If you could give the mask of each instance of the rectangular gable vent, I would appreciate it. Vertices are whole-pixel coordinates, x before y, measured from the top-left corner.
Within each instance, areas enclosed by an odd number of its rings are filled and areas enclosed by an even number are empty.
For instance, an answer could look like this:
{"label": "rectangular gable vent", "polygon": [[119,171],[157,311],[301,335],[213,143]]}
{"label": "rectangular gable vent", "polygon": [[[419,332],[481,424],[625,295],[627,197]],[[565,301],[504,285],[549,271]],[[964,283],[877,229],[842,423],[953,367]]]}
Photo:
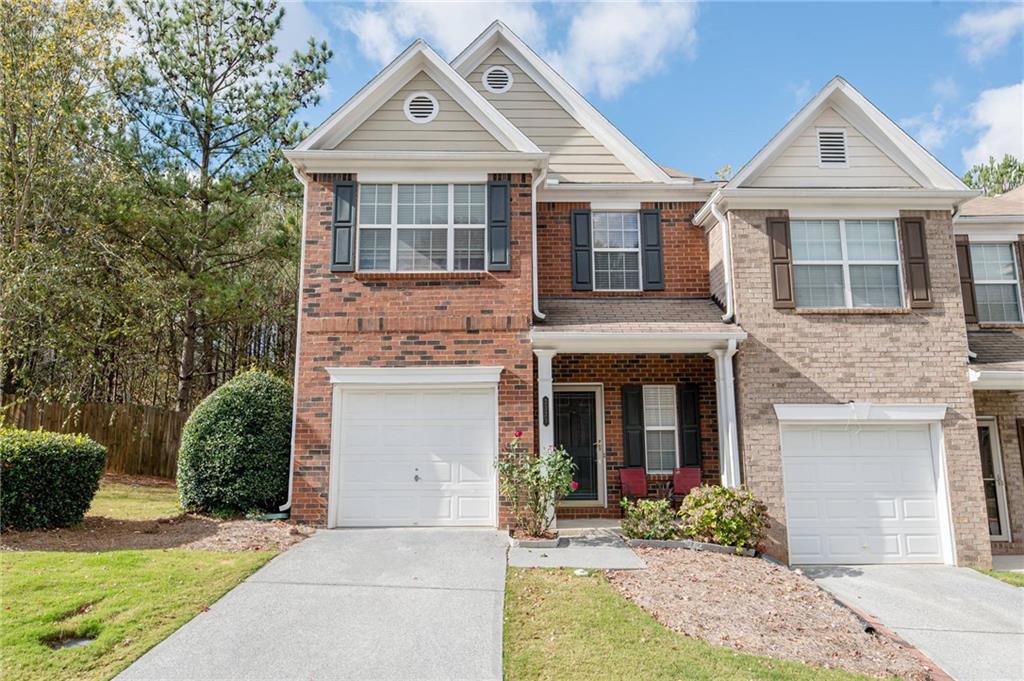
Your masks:
{"label": "rectangular gable vent", "polygon": [[822,129],[817,129],[818,139],[819,165],[826,167],[840,167],[847,165],[847,156],[846,133],[844,129]]}

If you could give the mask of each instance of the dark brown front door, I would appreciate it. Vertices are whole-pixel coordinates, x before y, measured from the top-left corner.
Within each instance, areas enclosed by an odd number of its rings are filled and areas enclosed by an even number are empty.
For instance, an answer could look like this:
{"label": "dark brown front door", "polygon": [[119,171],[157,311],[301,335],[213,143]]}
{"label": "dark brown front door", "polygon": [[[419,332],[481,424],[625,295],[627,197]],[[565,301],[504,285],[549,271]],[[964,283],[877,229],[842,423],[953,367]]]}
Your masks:
{"label": "dark brown front door", "polygon": [[570,455],[576,465],[575,479],[579,484],[578,489],[566,498],[571,501],[598,500],[598,465],[596,441],[596,401],[594,392],[555,392],[554,397],[554,415],[555,419],[554,438],[555,444],[564,447]]}

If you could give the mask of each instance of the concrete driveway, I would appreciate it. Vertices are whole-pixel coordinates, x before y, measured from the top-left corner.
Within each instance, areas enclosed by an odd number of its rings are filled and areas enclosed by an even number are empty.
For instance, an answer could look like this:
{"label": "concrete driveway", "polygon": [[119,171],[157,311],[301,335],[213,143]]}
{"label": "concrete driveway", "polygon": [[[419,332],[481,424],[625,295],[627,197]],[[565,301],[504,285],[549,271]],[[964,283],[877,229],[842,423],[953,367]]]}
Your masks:
{"label": "concrete driveway", "polygon": [[849,605],[875,617],[925,654],[957,681],[995,681],[1024,679],[1024,589],[1011,586],[970,569],[936,565],[873,565],[863,566],[803,567],[803,571],[818,584]]}
{"label": "concrete driveway", "polygon": [[468,679],[501,679],[502,618],[507,539],[494,530],[424,529],[324,530],[278,557],[134,663],[117,679],[203,680],[222,679]]}

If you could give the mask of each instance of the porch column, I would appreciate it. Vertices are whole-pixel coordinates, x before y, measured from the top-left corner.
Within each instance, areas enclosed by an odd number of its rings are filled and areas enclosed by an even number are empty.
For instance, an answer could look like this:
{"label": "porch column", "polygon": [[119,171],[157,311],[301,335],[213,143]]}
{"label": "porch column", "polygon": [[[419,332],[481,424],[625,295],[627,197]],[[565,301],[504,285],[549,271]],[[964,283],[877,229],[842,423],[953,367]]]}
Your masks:
{"label": "porch column", "polygon": [[730,340],[727,348],[714,350],[711,354],[715,361],[718,416],[721,483],[723,487],[738,487],[742,482],[741,477],[736,414],[733,365],[733,357],[736,353],[736,340]]}
{"label": "porch column", "polygon": [[555,350],[535,349],[533,351],[537,359],[537,417],[538,439],[540,452],[554,445],[553,392],[552,359],[556,354]]}

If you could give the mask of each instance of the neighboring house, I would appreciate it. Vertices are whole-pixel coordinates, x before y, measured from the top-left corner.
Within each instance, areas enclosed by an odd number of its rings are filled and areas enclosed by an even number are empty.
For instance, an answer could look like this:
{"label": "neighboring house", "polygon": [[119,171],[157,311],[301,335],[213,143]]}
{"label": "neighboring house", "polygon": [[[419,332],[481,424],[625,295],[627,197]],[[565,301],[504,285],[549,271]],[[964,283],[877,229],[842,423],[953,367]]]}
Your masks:
{"label": "neighboring house", "polygon": [[[939,562],[988,566],[992,551],[952,219],[959,206],[976,195],[840,77],[833,80],[728,183],[707,181],[655,164],[505,26],[496,21],[450,64],[418,40],[287,155],[306,187],[291,497],[292,518],[325,526],[410,525],[504,525],[508,510],[497,497],[494,459],[517,430],[532,447],[566,446],[577,464],[579,489],[557,508],[557,519],[619,516],[620,467],[645,467],[651,493],[663,494],[675,467],[698,467],[705,483],[750,486],[768,505],[772,518],[770,552],[794,563]],[[1002,421],[1024,416],[1019,402],[1000,404]]]}

